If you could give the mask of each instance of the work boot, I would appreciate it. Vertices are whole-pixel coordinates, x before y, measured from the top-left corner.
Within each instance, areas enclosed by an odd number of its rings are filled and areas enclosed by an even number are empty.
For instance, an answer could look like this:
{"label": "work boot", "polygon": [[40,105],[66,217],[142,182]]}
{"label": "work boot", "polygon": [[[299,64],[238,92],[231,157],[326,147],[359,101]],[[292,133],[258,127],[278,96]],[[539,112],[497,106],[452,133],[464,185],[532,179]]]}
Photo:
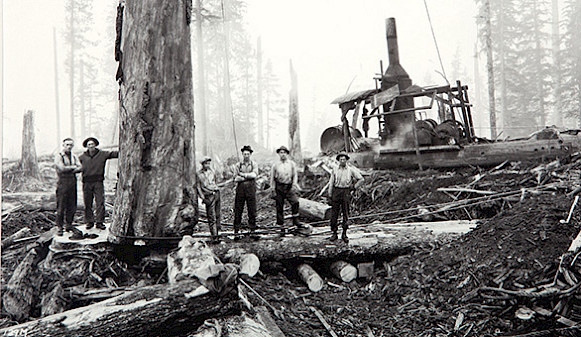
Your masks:
{"label": "work boot", "polygon": [[336,241],[338,239],[337,232],[335,231],[333,231],[332,236],[328,239],[331,241]]}
{"label": "work boot", "polygon": [[106,226],[102,223],[97,223],[95,227],[98,229],[103,230],[107,229],[106,228]]}
{"label": "work boot", "polygon": [[349,240],[347,236],[347,230],[343,230],[342,235],[341,239],[342,237],[342,239],[345,243],[349,243]]}
{"label": "work boot", "polygon": [[63,227],[61,226],[57,226],[57,236],[63,236]]}
{"label": "work boot", "polygon": [[90,222],[86,224],[86,229],[89,230],[93,228],[94,227],[94,223],[92,222]]}
{"label": "work boot", "polygon": [[74,240],[80,240],[84,239],[84,235],[82,231],[79,230],[71,225],[67,225],[66,227],[66,231],[69,232],[73,233],[72,234],[69,238],[69,239]]}
{"label": "work boot", "polygon": [[255,233],[255,230],[251,230],[250,235],[250,239],[253,241],[258,241],[260,238],[260,236]]}

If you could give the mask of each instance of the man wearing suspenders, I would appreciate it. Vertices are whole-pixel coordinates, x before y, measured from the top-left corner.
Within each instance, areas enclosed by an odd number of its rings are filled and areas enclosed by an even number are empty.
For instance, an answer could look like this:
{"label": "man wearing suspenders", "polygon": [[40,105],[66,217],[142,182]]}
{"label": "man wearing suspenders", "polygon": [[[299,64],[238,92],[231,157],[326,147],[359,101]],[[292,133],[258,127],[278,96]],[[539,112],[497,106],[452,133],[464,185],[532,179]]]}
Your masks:
{"label": "man wearing suspenders", "polygon": [[54,162],[58,178],[56,194],[57,206],[57,212],[56,223],[58,230],[56,235],[63,236],[63,221],[64,223],[64,230],[68,232],[72,232],[71,239],[79,240],[84,238],[83,233],[72,226],[77,205],[77,184],[76,173],[81,172],[81,164],[78,158],[72,151],[74,144],[73,138],[65,138],[62,143],[63,149],[59,153],[55,155]]}
{"label": "man wearing suspenders", "polygon": [[243,160],[236,164],[234,171],[234,181],[237,184],[236,189],[234,209],[234,221],[233,225],[234,229],[234,239],[239,240],[240,238],[239,233],[244,205],[246,203],[248,214],[248,222],[252,239],[259,239],[255,236],[256,222],[256,212],[257,208],[256,199],[256,178],[258,175],[258,165],[250,159],[253,150],[248,144],[241,149]]}
{"label": "man wearing suspenders", "polygon": [[270,178],[271,196],[274,197],[276,205],[276,220],[280,230],[280,235],[281,237],[285,235],[286,231],[284,227],[284,203],[285,199],[289,201],[293,218],[293,225],[300,229],[301,227],[298,217],[299,209],[299,202],[297,192],[299,190],[298,181],[298,177],[296,165],[292,160],[288,159],[289,149],[282,145],[276,152],[280,157],[280,161],[276,163],[272,166]]}
{"label": "man wearing suspenders", "polygon": [[342,225],[343,229],[342,236],[342,240],[346,243],[350,242],[347,235],[350,199],[350,193],[353,188],[358,188],[363,182],[363,178],[360,172],[356,168],[346,165],[350,157],[345,153],[341,153],[336,156],[336,160],[339,161],[339,166],[334,168],[333,168],[329,183],[328,195],[331,201],[331,207],[332,205],[330,225],[333,233],[329,240],[336,241],[338,238],[337,234],[338,226],[337,224],[339,213],[341,210],[343,214],[343,220]]}

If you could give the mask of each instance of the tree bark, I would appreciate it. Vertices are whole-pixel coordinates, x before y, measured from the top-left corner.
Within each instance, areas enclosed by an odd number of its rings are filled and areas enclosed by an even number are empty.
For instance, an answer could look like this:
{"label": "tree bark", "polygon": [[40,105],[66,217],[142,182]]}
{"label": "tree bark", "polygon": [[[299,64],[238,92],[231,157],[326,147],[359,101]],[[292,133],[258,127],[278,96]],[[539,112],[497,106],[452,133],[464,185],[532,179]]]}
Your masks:
{"label": "tree bark", "polygon": [[174,285],[164,284],[140,288],[128,293],[91,305],[67,311],[29,322],[0,330],[0,335],[5,336],[105,336],[109,337],[122,336],[184,336],[193,331],[207,319],[225,316],[231,314],[238,314],[240,310],[237,292],[235,291],[220,296],[210,293],[203,293],[196,295],[195,291],[201,289],[198,281],[193,280],[180,282]]}
{"label": "tree bark", "polygon": [[296,162],[299,163],[302,161],[302,156],[300,138],[300,127],[298,105],[298,92],[297,75],[293,67],[291,59],[290,63],[291,89],[289,95],[289,141],[290,153]]}
{"label": "tree bark", "polygon": [[199,111],[198,115],[201,128],[201,132],[200,137],[202,141],[201,148],[201,153],[204,155],[208,155],[208,117],[206,107],[206,102],[205,98],[206,94],[205,67],[204,43],[203,39],[202,22],[203,19],[201,13],[202,7],[201,0],[196,0],[196,37],[198,54],[197,52],[198,75],[198,98],[199,106],[198,104]]}
{"label": "tree bark", "polygon": [[195,184],[195,152],[193,117],[192,75],[189,21],[186,14],[187,0],[159,2],[155,0],[126,1],[123,25],[124,35],[123,68],[124,80],[120,85],[120,139],[119,178],[116,199],[116,205],[111,228],[111,240],[115,242],[121,241],[125,235],[134,236],[170,236],[181,231],[176,217],[185,204],[191,204],[197,212]]}
{"label": "tree bark", "polygon": [[35,142],[35,138],[34,111],[29,110],[24,114],[23,121],[22,146],[22,150],[20,167],[23,175],[25,176],[39,178],[40,174],[37,158]]}

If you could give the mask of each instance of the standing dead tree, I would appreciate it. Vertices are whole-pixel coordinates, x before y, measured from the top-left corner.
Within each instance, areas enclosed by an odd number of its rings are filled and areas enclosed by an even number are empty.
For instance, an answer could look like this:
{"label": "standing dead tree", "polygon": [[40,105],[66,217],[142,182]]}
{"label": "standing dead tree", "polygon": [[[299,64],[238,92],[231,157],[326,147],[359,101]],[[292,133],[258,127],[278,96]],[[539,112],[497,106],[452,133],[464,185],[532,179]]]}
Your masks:
{"label": "standing dead tree", "polygon": [[291,154],[296,161],[301,163],[302,157],[301,153],[300,132],[299,118],[298,103],[298,84],[296,71],[294,70],[291,59],[290,63],[291,89],[289,95],[289,145]]}
{"label": "standing dead tree", "polygon": [[39,178],[40,174],[37,158],[35,143],[34,118],[34,111],[28,110],[24,115],[23,120],[22,149],[20,166],[23,176]]}
{"label": "standing dead tree", "polygon": [[[191,2],[187,0],[169,1],[146,0],[126,1],[123,17],[123,44],[120,85],[120,137],[119,178],[110,241],[119,242],[128,237],[149,237],[170,236],[184,229],[183,222],[193,226],[196,222],[197,206],[194,185],[195,153],[193,113],[192,75],[190,29]],[[182,209],[188,205],[190,210],[188,221],[184,221]]]}

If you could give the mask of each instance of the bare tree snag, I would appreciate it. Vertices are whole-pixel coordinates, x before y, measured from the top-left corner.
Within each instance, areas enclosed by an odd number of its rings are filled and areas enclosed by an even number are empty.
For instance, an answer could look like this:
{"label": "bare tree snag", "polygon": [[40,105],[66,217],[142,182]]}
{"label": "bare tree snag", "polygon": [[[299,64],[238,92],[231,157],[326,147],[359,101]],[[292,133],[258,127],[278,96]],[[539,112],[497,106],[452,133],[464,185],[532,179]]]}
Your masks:
{"label": "bare tree snag", "polygon": [[197,329],[206,319],[225,316],[240,313],[240,307],[236,290],[219,296],[209,292],[196,280],[177,282],[175,285],[165,284],[143,287],[130,292],[98,303],[49,316],[23,324],[17,325],[0,330],[0,336],[104,336],[108,337],[123,336],[185,336]]}
{"label": "bare tree snag", "polygon": [[298,100],[298,88],[297,75],[293,67],[291,59],[290,63],[291,89],[289,95],[289,142],[290,152],[295,161],[299,163],[302,161],[301,145],[300,140],[300,125],[299,121]]}
{"label": "bare tree snag", "polygon": [[123,26],[123,81],[120,85],[120,138],[119,177],[115,208],[111,230],[111,241],[120,242],[125,235],[153,237],[174,235],[182,230],[177,220],[180,209],[190,203],[196,211],[193,223],[197,220],[197,204],[194,186],[195,182],[195,150],[193,117],[192,72],[189,23],[188,0],[168,1],[160,2],[155,0],[129,1],[125,3]]}
{"label": "bare tree snag", "polygon": [[22,146],[22,153],[20,167],[24,176],[40,178],[40,173],[38,165],[35,142],[34,119],[34,111],[29,110],[24,114],[23,121]]}

